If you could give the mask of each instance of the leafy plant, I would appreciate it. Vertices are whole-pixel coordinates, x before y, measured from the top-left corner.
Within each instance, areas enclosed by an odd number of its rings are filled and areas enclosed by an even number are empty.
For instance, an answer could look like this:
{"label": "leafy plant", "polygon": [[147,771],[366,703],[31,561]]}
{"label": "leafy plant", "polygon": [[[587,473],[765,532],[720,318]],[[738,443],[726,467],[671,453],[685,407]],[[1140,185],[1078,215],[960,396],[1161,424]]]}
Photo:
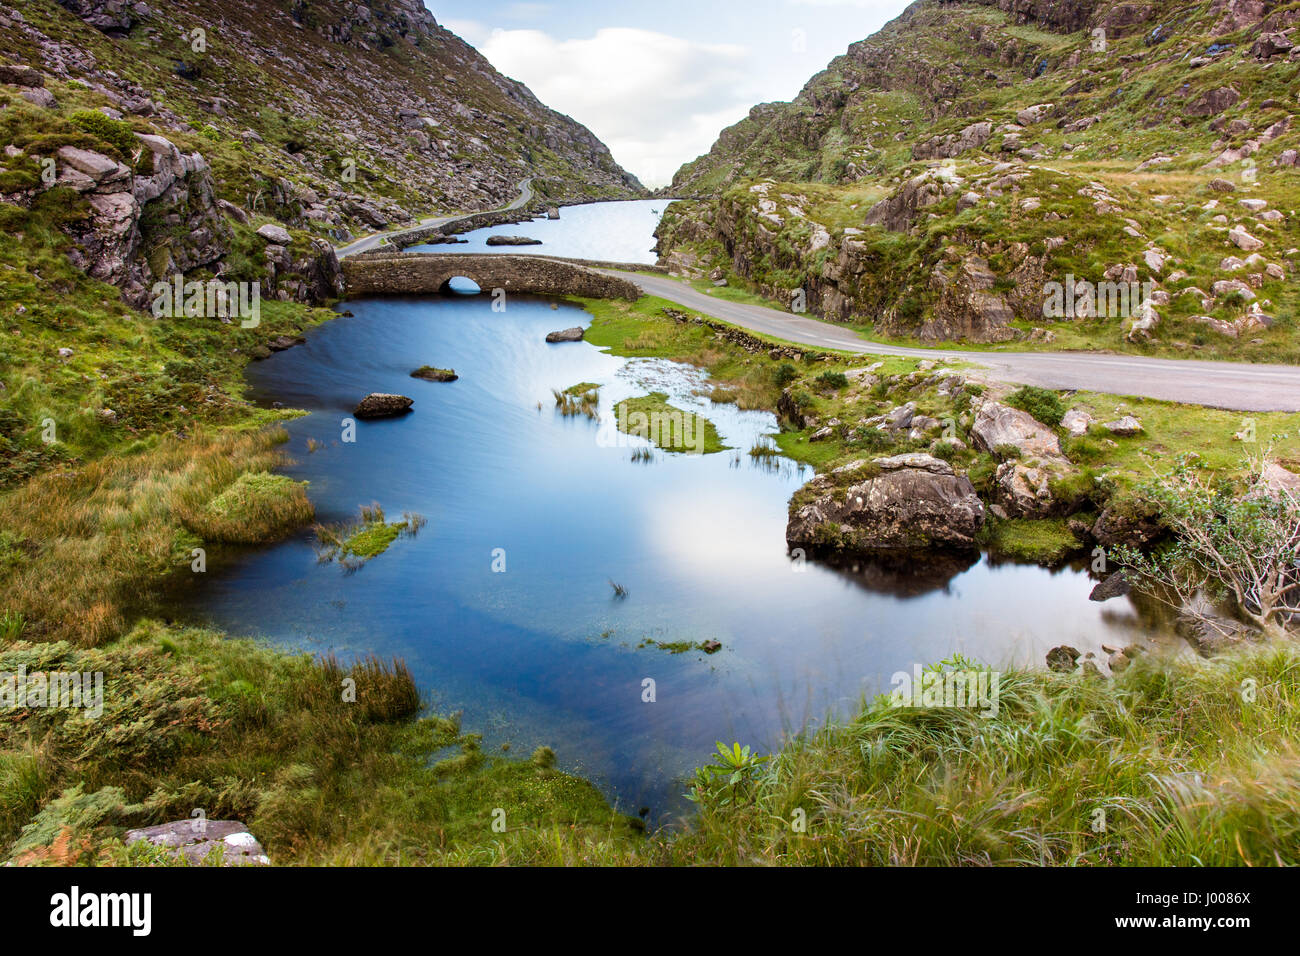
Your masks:
{"label": "leafy plant", "polygon": [[748,797],[769,756],[760,756],[747,745],[743,747],[737,742],[729,748],[719,740],[716,744],[717,756],[713,763],[697,769],[693,788],[687,795],[688,799],[698,803],[711,803],[720,807],[738,803],[742,797]]}
{"label": "leafy plant", "polygon": [[[1285,490],[1270,491],[1260,479],[1250,493],[1243,495],[1229,484],[1212,482],[1186,458],[1170,475],[1155,479],[1142,488],[1143,495],[1158,507],[1162,520],[1176,533],[1174,543],[1150,555],[1131,548],[1120,549],[1115,556],[1131,580],[1146,585],[1154,597],[1177,609],[1211,621],[1215,617],[1204,601],[1230,600],[1235,611],[1266,633],[1280,635],[1300,623],[1300,496]],[[1267,467],[1267,458],[1256,464],[1261,479]]]}

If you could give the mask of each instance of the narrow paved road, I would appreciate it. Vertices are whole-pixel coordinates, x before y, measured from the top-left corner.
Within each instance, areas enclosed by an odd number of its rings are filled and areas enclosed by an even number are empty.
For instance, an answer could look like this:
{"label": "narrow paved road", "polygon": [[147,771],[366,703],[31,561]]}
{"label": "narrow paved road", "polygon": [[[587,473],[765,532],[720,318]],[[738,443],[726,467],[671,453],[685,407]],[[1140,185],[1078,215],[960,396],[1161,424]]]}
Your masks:
{"label": "narrow paved road", "polygon": [[[481,211],[477,213],[466,213],[449,216],[431,217],[420,220],[417,225],[379,233],[357,240],[349,244],[335,248],[336,255],[341,259],[347,256],[364,252],[376,247],[386,238],[423,228],[438,227],[488,211]],[[531,185],[532,178],[528,177],[518,183],[520,194],[517,198],[508,204],[492,211],[507,211],[522,208],[534,197]]]}
{"label": "narrow paved road", "polygon": [[1060,389],[1076,389],[1137,396],[1245,411],[1300,411],[1300,366],[1270,365],[1191,360],[1159,359],[1131,355],[1053,352],[999,352],[912,348],[872,342],[843,327],[767,307],[734,302],[710,296],[671,278],[611,270],[602,270],[633,282],[645,292],[758,332],[805,345],[864,353],[968,361],[985,367],[989,377],[1002,381]]}

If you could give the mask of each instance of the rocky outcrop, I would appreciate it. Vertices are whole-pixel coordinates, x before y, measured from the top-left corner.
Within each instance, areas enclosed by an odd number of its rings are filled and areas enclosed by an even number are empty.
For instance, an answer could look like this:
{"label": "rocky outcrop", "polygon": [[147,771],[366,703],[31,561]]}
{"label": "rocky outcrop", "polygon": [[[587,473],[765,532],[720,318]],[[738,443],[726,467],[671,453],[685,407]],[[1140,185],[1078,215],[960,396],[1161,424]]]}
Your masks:
{"label": "rocky outcrop", "polygon": [[56,0],[60,5],[90,25],[110,36],[119,37],[126,36],[139,18],[140,13],[148,11],[147,6],[143,3],[126,0]]}
{"label": "rocky outcrop", "polygon": [[580,327],[573,327],[563,330],[553,331],[547,334],[545,338],[546,342],[550,343],[573,342],[582,340],[586,331]]}
{"label": "rocky outcrop", "polygon": [[893,232],[906,232],[916,221],[920,211],[939,202],[943,198],[942,187],[934,173],[927,172],[909,180],[892,195],[874,204],[867,212],[864,221],[866,225],[879,225]]}
{"label": "rocky outcrop", "polygon": [[542,240],[529,237],[520,236],[492,235],[486,241],[486,245],[491,246],[514,246],[537,245],[542,244]]}
{"label": "rocky outcrop", "polygon": [[984,520],[984,507],[968,478],[956,474],[950,464],[926,454],[914,453],[869,461],[856,461],[812,480],[794,497],[786,534],[789,546],[861,553],[911,551],[938,548],[972,549]]}
{"label": "rocky outcrop", "polygon": [[370,419],[400,416],[410,411],[413,405],[413,399],[408,397],[389,393],[370,393],[356,407],[353,413],[356,418]]}
{"label": "rocky outcrop", "polygon": [[1056,433],[1024,411],[992,401],[986,401],[978,409],[971,431],[976,448],[987,453],[994,453],[1003,448],[1012,448],[1021,456],[1029,460],[1044,459],[1064,459]]}
{"label": "rocky outcrop", "polygon": [[178,821],[126,831],[125,844],[145,843],[167,849],[173,857],[191,866],[208,865],[215,861],[222,866],[268,866],[271,862],[263,847],[244,824],[230,820],[208,820],[200,818]]}
{"label": "rocky outcrop", "polygon": [[996,277],[983,257],[970,254],[948,269],[938,263],[931,274],[931,288],[937,295],[932,314],[920,327],[919,336],[924,341],[959,340],[986,343],[1006,341],[1015,337],[1015,333],[1008,325],[1016,316],[1003,295],[994,290]]}
{"label": "rocky outcrop", "polygon": [[134,173],[129,167],[99,152],[67,146],[57,152],[57,185],[72,188],[86,199],[91,216],[66,225],[75,242],[72,260],[89,275],[119,287],[128,302],[142,308],[148,303],[153,282],[216,263],[227,253],[232,233],[216,204],[209,166],[199,153],[183,154],[172,142],[155,135],[137,137],[151,156],[151,173]]}
{"label": "rocky outcrop", "polygon": [[1006,459],[999,464],[994,479],[997,502],[1009,517],[1045,517],[1061,513],[1069,507],[1069,502],[1059,500],[1052,490],[1053,483],[1070,474],[1074,468],[1062,452],[1057,434],[1024,411],[986,400],[978,409],[971,430],[971,437],[977,449]]}
{"label": "rocky outcrop", "polygon": [[914,146],[912,152],[914,159],[954,158],[970,150],[982,147],[992,135],[992,122],[982,121],[968,126],[956,133],[933,137]]}

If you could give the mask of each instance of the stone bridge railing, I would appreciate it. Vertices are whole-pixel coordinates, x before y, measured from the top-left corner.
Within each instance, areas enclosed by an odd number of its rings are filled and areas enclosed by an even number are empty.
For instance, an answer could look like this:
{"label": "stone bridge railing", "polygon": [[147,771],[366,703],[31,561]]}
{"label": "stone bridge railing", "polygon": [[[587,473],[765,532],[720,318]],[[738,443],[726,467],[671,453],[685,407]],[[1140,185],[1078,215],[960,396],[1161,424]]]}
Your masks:
{"label": "stone bridge railing", "polygon": [[503,288],[508,293],[527,293],[635,300],[642,294],[633,283],[571,262],[533,255],[486,254],[389,253],[383,252],[347,257],[342,262],[347,296],[428,294],[444,291],[452,278],[463,277],[474,281],[484,293]]}

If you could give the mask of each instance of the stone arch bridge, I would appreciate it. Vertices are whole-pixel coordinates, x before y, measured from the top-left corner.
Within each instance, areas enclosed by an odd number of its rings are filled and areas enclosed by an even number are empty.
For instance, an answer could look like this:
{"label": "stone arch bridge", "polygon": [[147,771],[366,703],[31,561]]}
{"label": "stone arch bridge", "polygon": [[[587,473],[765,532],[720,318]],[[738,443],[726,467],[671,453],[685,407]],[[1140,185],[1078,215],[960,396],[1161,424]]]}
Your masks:
{"label": "stone arch bridge", "polygon": [[347,295],[407,295],[446,292],[451,278],[462,277],[471,279],[485,294],[499,288],[511,293],[527,293],[635,300],[642,294],[632,282],[596,271],[593,267],[628,267],[613,263],[588,263],[534,255],[485,254],[390,253],[384,252],[348,257],[341,261]]}

